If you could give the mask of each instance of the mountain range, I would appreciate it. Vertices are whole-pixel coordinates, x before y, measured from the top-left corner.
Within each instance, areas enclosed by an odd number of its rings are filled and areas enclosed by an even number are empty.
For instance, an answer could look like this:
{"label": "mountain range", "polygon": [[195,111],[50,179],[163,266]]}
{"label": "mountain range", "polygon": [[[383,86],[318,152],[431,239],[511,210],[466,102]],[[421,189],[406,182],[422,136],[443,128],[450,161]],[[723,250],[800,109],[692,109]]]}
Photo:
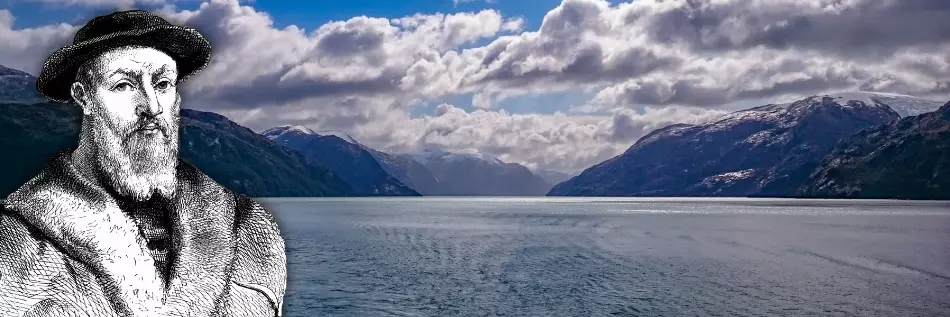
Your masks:
{"label": "mountain range", "polygon": [[323,166],[309,163],[304,155],[277,145],[265,137],[218,114],[188,109],[183,109],[181,127],[181,151],[183,159],[191,163],[223,185],[238,192],[257,197],[268,196],[357,196],[362,194],[345,181],[344,177]]}
{"label": "mountain range", "polygon": [[[891,124],[902,117],[894,108],[901,109],[906,116],[933,110],[940,103],[891,94],[863,93],[843,93],[823,96],[813,96],[787,104],[771,104],[731,113],[710,122],[698,125],[676,124],[655,130],[641,138],[623,154],[588,168],[576,177],[555,186],[548,194],[552,196],[792,196],[808,181],[810,173],[821,164],[823,158],[833,150],[839,141],[864,129]],[[894,107],[885,104],[884,100],[894,103]]]}
{"label": "mountain range", "polygon": [[407,153],[397,154],[404,160],[414,160],[427,168],[438,181],[438,187],[430,191],[429,195],[452,196],[542,196],[553,186],[521,164],[504,162],[496,157],[473,151],[461,151],[451,152],[433,148],[429,148],[416,153]]}
{"label": "mountain range", "polygon": [[369,150],[344,133],[335,132],[319,134],[306,127],[289,125],[267,129],[262,134],[276,143],[303,154],[311,162],[325,166],[339,175],[359,193],[368,196],[420,196],[419,192],[407,186],[384,170],[377,160]]}
{"label": "mountain range", "polygon": [[481,196],[542,196],[553,186],[520,164],[503,162],[495,157],[467,151],[453,152],[430,148],[417,153],[386,153],[363,145],[347,134],[339,131],[317,131],[301,126],[285,125],[264,130],[261,134],[284,146],[304,154],[311,161],[326,166],[343,177],[361,193],[373,195]]}
{"label": "mountain range", "polygon": [[[447,151],[434,147],[411,153],[388,153],[366,146],[341,131],[316,131],[300,126],[281,126],[257,133],[215,113],[182,109],[181,140],[182,157],[226,187],[249,196],[538,196],[736,196],[948,199],[950,165],[950,104],[909,96],[885,93],[850,92],[810,97],[790,103],[767,105],[733,112],[703,124],[673,124],[648,133],[620,155],[593,166],[576,175],[544,170],[531,171],[522,164],[504,162],[493,156],[475,151]],[[0,66],[0,146],[8,151],[0,160],[8,168],[0,184],[0,195],[6,195],[34,176],[53,153],[75,146],[81,118],[80,110],[70,104],[52,103],[35,93],[35,78],[26,73]]]}

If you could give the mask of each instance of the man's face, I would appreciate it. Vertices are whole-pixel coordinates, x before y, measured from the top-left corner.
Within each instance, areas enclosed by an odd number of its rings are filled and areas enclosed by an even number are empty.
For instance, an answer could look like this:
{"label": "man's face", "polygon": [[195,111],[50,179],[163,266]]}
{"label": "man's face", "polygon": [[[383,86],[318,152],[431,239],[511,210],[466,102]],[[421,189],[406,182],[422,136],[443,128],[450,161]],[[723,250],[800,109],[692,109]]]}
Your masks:
{"label": "man's face", "polygon": [[99,170],[104,173],[118,192],[140,200],[148,199],[155,191],[166,196],[173,194],[175,189],[175,170],[178,158],[179,96],[176,89],[177,69],[175,60],[155,48],[125,47],[106,52],[90,64],[87,83],[83,88],[86,102],[83,106],[85,115],[84,123],[92,135]]}

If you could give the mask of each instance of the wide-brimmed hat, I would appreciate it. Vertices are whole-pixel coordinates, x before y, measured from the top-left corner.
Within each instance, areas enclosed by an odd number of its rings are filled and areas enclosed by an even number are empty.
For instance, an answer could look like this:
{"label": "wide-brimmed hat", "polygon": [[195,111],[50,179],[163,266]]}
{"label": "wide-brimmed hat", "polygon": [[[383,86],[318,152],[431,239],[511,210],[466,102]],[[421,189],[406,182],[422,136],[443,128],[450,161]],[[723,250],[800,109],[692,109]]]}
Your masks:
{"label": "wide-brimmed hat", "polygon": [[179,75],[177,81],[180,82],[204,68],[210,61],[211,45],[199,32],[190,28],[171,24],[157,15],[145,11],[134,10],[114,13],[94,18],[76,33],[73,44],[59,49],[49,56],[37,80],[37,90],[50,99],[61,102],[71,101],[70,87],[75,79],[78,68],[85,62],[110,49],[131,45],[136,45],[154,48],[167,54],[176,61]]}

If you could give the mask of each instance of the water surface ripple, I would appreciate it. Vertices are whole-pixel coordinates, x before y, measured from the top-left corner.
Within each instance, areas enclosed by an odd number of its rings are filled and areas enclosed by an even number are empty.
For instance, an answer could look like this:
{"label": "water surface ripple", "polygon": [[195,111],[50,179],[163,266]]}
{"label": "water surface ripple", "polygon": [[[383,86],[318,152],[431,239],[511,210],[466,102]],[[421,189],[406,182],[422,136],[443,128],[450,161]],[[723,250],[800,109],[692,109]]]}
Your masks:
{"label": "water surface ripple", "polygon": [[274,212],[284,232],[288,254],[289,280],[284,316],[803,316],[950,316],[950,202],[934,202],[748,199],[447,198],[349,198],[291,199],[259,199]]}

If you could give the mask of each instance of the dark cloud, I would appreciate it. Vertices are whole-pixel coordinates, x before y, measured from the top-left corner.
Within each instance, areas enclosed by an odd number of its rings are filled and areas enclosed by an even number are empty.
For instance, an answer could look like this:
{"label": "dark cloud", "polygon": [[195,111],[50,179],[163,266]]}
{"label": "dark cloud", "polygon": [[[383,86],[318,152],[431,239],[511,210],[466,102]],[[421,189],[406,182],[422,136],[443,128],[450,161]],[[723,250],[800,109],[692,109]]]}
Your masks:
{"label": "dark cloud", "polygon": [[[556,46],[550,42],[543,42],[536,46],[508,46],[509,50],[504,51],[506,58],[498,59],[501,54],[501,45],[492,47],[481,65],[487,65],[486,69],[471,81],[464,84],[477,87],[492,85],[502,87],[523,87],[544,84],[573,85],[584,85],[608,82],[634,77],[647,75],[655,71],[674,68],[682,62],[676,56],[664,56],[648,50],[632,48],[615,55],[612,59],[607,60],[602,46],[595,44],[573,44],[562,48],[571,50],[571,57],[561,57],[554,54]],[[558,65],[531,65],[531,63],[544,60],[557,61]]]}
{"label": "dark cloud", "polygon": [[637,138],[643,134],[643,126],[635,123],[632,117],[632,114],[628,112],[623,112],[614,115],[612,118],[613,128],[610,136],[611,140],[615,142],[629,140]]}
{"label": "dark cloud", "polygon": [[799,49],[811,49],[844,56],[860,58],[891,54],[908,46],[932,46],[946,43],[950,37],[950,1],[940,0],[882,0],[860,1],[768,1],[738,0],[728,1],[690,0],[682,7],[652,16],[646,31],[658,42],[684,42],[696,51],[713,50],[719,51],[751,48],[761,46],[782,50]]}
{"label": "dark cloud", "polygon": [[379,29],[377,25],[369,23],[367,19],[361,18],[357,18],[345,23],[338,23],[331,26],[321,28],[322,34],[316,44],[317,54],[324,54],[334,57],[347,57],[356,54],[373,56],[378,58],[371,59],[370,66],[379,66],[383,64],[385,55],[379,52],[382,46],[390,35]]}

